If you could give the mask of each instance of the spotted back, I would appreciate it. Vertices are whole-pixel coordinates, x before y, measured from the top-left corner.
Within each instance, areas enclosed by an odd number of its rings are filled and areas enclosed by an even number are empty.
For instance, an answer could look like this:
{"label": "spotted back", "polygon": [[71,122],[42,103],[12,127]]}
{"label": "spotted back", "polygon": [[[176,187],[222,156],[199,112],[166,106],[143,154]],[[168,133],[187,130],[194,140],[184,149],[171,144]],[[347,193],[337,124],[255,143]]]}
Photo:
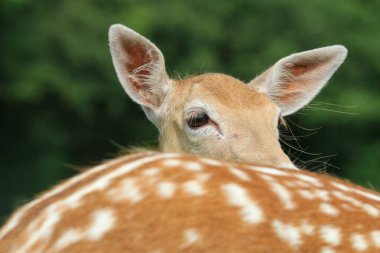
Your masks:
{"label": "spotted back", "polygon": [[177,252],[319,252],[323,253],[342,252],[380,252],[380,194],[332,177],[294,170],[230,163],[187,155],[164,153],[140,153],[119,158],[93,168],[53,188],[18,210],[0,231],[0,252],[30,253],[47,252],[141,252],[154,253]]}

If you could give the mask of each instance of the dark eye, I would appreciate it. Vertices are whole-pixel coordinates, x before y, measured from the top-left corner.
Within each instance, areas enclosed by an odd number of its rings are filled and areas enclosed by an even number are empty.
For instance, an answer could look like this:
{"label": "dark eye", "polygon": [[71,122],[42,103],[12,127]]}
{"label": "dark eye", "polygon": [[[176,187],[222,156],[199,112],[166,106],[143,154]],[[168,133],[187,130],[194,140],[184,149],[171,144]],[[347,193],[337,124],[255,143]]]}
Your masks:
{"label": "dark eye", "polygon": [[187,117],[186,121],[187,125],[191,128],[198,128],[208,123],[209,122],[209,118],[207,114],[205,112],[201,111],[195,111],[197,112],[193,112]]}

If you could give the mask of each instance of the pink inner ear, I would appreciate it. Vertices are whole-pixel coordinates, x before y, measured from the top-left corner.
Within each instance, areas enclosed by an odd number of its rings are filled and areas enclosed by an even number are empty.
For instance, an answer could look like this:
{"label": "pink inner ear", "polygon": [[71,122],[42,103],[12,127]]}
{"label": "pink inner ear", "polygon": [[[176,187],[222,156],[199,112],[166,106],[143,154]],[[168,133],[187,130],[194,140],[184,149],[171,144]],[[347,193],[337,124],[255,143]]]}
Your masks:
{"label": "pink inner ear", "polygon": [[295,76],[303,74],[304,72],[309,71],[307,70],[311,67],[309,66],[295,65],[292,69],[291,67],[291,71],[292,75],[296,75]]}
{"label": "pink inner ear", "polygon": [[151,75],[150,68],[149,64],[154,62],[159,59],[158,55],[155,51],[131,41],[129,41],[124,38],[120,41],[122,41],[123,50],[128,57],[128,61],[125,64],[125,68],[127,73],[128,79],[134,89],[139,90],[148,91],[150,87],[143,82]]}
{"label": "pink inner ear", "polygon": [[286,71],[290,72],[291,75],[296,78],[296,77],[305,73],[305,72],[309,72],[314,70],[314,69],[318,67],[318,64],[312,63],[307,63],[307,62],[303,64],[301,63],[295,64],[297,63],[291,63],[285,64],[285,67]]}

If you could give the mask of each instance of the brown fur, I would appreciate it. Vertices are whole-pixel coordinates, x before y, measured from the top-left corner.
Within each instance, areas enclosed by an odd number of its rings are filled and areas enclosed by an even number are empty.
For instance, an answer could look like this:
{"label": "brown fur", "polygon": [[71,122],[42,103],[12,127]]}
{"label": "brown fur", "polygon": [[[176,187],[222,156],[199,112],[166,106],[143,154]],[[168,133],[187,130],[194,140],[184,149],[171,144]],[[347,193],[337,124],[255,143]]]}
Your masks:
{"label": "brown fur", "polygon": [[[94,253],[111,252],[320,252],[324,248],[329,248],[337,252],[356,252],[349,237],[356,233],[363,235],[368,245],[365,252],[379,252],[380,248],[375,245],[370,236],[371,231],[380,230],[380,218],[370,216],[361,206],[369,205],[380,211],[380,202],[363,196],[354,191],[360,191],[380,199],[380,194],[332,177],[314,174],[309,172],[280,169],[274,170],[287,175],[279,176],[249,169],[252,165],[221,163],[212,165],[200,158],[188,155],[178,155],[176,159],[180,159],[181,163],[173,167],[165,166],[165,161],[173,158],[159,158],[141,165],[131,172],[117,176],[104,190],[88,192],[81,200],[82,205],[74,209],[63,205],[62,217],[46,240],[38,240],[27,252],[89,252]],[[54,195],[27,209],[16,228],[7,233],[0,241],[0,252],[23,252],[17,251],[39,228],[46,218],[46,211],[49,206],[117,170],[123,166],[154,155],[142,153],[119,158],[108,163],[106,169],[92,174],[85,172],[85,177],[58,194]],[[85,229],[91,225],[91,214],[101,208],[111,208],[116,218],[116,225],[98,240],[80,240],[65,247],[60,251],[54,250],[54,245],[64,232],[73,229]],[[232,183],[241,186],[249,196],[263,211],[263,221],[255,225],[243,221],[240,208],[229,204],[220,187]],[[294,246],[276,234],[272,224],[274,220],[299,228],[307,223],[314,228],[312,233],[301,232],[301,244]],[[135,204],[127,200],[117,201],[112,198],[120,195],[108,195],[109,190],[117,189],[124,179],[135,179],[138,187],[143,194],[143,199]],[[291,193],[295,206],[292,210],[285,208],[278,195],[270,188],[271,181],[281,185]],[[182,185],[190,180],[198,180],[201,175],[209,175],[208,179],[202,182],[205,193],[200,196],[194,196],[183,190]],[[322,239],[321,228],[326,225],[339,228],[341,235],[340,243],[332,245]],[[160,198],[157,192],[157,184],[161,182],[173,182],[177,187],[173,196],[167,199]],[[319,198],[307,199],[298,193],[302,190],[314,192],[318,190],[327,192],[329,200]],[[199,240],[186,246],[183,235],[184,231],[190,228],[195,229],[199,235]],[[337,216],[331,216],[321,212],[319,206],[323,202],[330,204],[340,211]],[[248,175],[251,181],[245,181],[231,174],[227,169],[233,166]],[[338,191],[362,204],[355,205],[332,195]],[[196,162],[202,165],[202,171],[186,170],[186,162]],[[159,168],[159,173],[152,177],[144,175],[145,171],[152,168]],[[318,181],[318,183],[300,179],[301,175]],[[344,191],[331,184],[338,183],[349,190]],[[37,220],[37,224],[31,231],[29,226]]]}

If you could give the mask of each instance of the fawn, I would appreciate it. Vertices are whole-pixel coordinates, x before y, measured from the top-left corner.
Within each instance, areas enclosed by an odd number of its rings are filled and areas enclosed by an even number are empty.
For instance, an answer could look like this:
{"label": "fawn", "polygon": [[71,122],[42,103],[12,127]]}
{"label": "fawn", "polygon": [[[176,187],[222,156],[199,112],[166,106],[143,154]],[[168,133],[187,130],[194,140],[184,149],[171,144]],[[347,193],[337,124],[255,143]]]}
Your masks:
{"label": "fawn", "polygon": [[[159,128],[162,151],[178,153],[143,152],[117,158],[90,169],[58,185],[19,209],[0,231],[0,252],[28,253],[33,252],[149,252],[155,253],[176,252],[314,252],[327,253],[350,252],[380,252],[380,194],[332,177],[296,170],[278,144],[277,119],[298,110],[314,97],[346,57],[346,49],[340,45],[298,53],[282,59],[266,72],[246,85],[231,77],[219,74],[208,74],[175,81],[166,76],[162,54],[152,43],[126,27],[115,25],[110,29],[110,41],[113,60],[121,83],[133,100],[141,104],[148,117]],[[187,152],[214,158],[212,159],[183,153]]]}

